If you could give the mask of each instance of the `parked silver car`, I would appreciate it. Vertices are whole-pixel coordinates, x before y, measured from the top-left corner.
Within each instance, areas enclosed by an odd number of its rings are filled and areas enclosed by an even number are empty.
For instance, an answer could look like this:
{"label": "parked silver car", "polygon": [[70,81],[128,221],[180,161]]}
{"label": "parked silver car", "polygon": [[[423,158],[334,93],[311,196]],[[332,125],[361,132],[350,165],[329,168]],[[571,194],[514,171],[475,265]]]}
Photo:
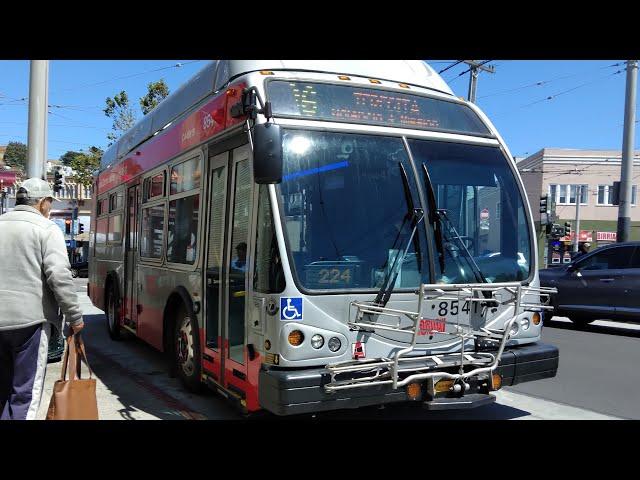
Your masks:
{"label": "parked silver car", "polygon": [[[577,325],[586,325],[598,319],[606,319],[625,322],[640,322],[640,242],[626,242],[604,246],[575,258],[571,263],[565,266],[540,270],[540,286],[558,288],[558,293],[552,296],[551,302],[554,307],[553,315],[566,316]],[[552,315],[547,313],[547,319]]]}

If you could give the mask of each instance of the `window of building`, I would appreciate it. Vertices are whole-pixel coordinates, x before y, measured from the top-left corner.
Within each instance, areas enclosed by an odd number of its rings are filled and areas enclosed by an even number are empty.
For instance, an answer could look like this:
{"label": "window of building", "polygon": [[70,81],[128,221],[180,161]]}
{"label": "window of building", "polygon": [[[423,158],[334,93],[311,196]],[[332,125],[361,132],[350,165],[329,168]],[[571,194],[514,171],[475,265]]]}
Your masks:
{"label": "window of building", "polygon": [[[597,205],[613,205],[613,185],[598,185],[598,192]],[[632,185],[631,198],[631,205],[635,206],[637,202],[637,185]]]}
{"label": "window of building", "polygon": [[549,192],[551,199],[555,201],[556,204],[565,205],[575,205],[578,192],[578,187],[582,187],[580,191],[580,202],[582,206],[588,204],[588,192],[589,188],[588,185],[568,184],[551,184],[549,187]]}
{"label": "window of building", "polygon": [[142,213],[142,220],[140,246],[140,256],[150,258],[161,258],[163,253],[164,239],[164,204],[143,208]]}
{"label": "window of building", "polygon": [[170,193],[171,195],[200,188],[201,173],[200,164],[200,157],[196,157],[172,167],[171,172]]}
{"label": "window of building", "polygon": [[193,264],[196,258],[199,217],[199,195],[195,195],[173,200],[169,202],[168,226],[167,249],[167,261],[172,263]]}

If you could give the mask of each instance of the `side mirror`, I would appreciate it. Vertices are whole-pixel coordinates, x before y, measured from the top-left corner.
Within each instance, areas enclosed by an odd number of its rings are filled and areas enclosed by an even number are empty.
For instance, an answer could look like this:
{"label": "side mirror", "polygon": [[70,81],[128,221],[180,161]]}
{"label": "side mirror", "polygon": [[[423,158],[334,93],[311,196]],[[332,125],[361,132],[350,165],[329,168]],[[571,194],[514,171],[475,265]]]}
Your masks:
{"label": "side mirror", "polygon": [[279,125],[272,123],[255,124],[252,130],[253,150],[253,167],[254,179],[257,184],[273,184],[280,183],[282,179],[283,165],[282,140],[282,133]]}

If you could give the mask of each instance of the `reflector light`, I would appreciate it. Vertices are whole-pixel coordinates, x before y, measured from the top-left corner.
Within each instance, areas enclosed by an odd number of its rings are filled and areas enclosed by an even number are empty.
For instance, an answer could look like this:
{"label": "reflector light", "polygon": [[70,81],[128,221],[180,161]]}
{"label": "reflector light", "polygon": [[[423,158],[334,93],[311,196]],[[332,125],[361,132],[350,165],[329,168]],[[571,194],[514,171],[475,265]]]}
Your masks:
{"label": "reflector light", "polygon": [[408,84],[404,83],[400,83],[399,86],[403,88],[409,89],[411,87]]}
{"label": "reflector light", "polygon": [[444,379],[437,382],[434,387],[435,393],[441,393],[448,392],[453,388],[454,382],[453,380],[448,379]]}
{"label": "reflector light", "polygon": [[337,77],[341,80],[351,80],[350,77],[343,75],[341,75]]}
{"label": "reflector light", "polygon": [[271,71],[263,70],[259,72],[261,73],[259,74],[264,75],[271,75],[275,74]]}
{"label": "reflector light", "polygon": [[271,342],[269,340],[265,340],[264,344],[265,348],[267,351],[270,350],[271,346]]}
{"label": "reflector light", "polygon": [[407,387],[406,391],[408,396],[410,400],[416,400],[420,397],[421,393],[421,388],[420,384],[416,383],[410,383]]}
{"label": "reflector light", "polygon": [[492,376],[492,390],[498,390],[501,388],[502,384],[502,379],[501,375],[497,373],[493,373]]}
{"label": "reflector light", "polygon": [[534,325],[539,325],[541,320],[541,316],[538,312],[534,313],[532,317],[532,321]]}
{"label": "reflector light", "polygon": [[370,83],[375,84],[381,84],[381,81],[376,79],[369,79]]}
{"label": "reflector light", "polygon": [[303,342],[304,338],[304,336],[302,332],[298,330],[293,330],[295,331],[290,332],[288,336],[288,340],[291,345],[294,346],[298,346]]}

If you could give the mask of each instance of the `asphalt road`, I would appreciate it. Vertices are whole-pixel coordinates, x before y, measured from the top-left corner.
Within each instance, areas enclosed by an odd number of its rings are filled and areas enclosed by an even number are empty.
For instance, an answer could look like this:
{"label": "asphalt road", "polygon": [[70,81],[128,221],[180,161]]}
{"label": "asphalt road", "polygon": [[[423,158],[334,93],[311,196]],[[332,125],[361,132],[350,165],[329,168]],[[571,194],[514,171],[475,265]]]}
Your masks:
{"label": "asphalt road", "polygon": [[[570,330],[561,322],[553,322],[544,329],[544,341],[559,345],[561,358],[558,377],[504,389],[496,393],[497,400],[494,404],[470,410],[431,412],[423,410],[419,405],[376,407],[320,413],[312,416],[279,417],[269,414],[259,415],[255,421],[292,420],[313,418],[319,420],[359,420],[378,419],[382,420],[517,419],[525,420],[546,419],[609,419],[617,417],[640,418],[640,407],[633,404],[640,391],[632,387],[633,371],[633,359],[640,360],[640,329],[621,336],[611,332],[583,332]],[[86,326],[83,334],[90,364],[97,382],[98,407],[100,419],[124,420],[242,419],[241,415],[219,395],[206,389],[200,394],[188,393],[177,379],[168,377],[164,357],[151,347],[132,337],[115,343],[108,337],[103,312],[93,306],[86,294],[86,279],[76,279],[78,294],[85,317]],[[48,365],[44,393],[39,412],[39,418],[45,417],[53,383],[59,377],[61,362]],[[630,361],[626,366],[620,367],[621,358]],[[597,379],[606,376],[606,382]]]}
{"label": "asphalt road", "polygon": [[586,327],[576,327],[565,317],[554,317],[543,329],[543,341],[558,346],[560,354],[559,369],[556,377],[511,387],[512,391],[584,408],[605,414],[630,419],[640,419],[640,325],[605,321],[597,321]]}

